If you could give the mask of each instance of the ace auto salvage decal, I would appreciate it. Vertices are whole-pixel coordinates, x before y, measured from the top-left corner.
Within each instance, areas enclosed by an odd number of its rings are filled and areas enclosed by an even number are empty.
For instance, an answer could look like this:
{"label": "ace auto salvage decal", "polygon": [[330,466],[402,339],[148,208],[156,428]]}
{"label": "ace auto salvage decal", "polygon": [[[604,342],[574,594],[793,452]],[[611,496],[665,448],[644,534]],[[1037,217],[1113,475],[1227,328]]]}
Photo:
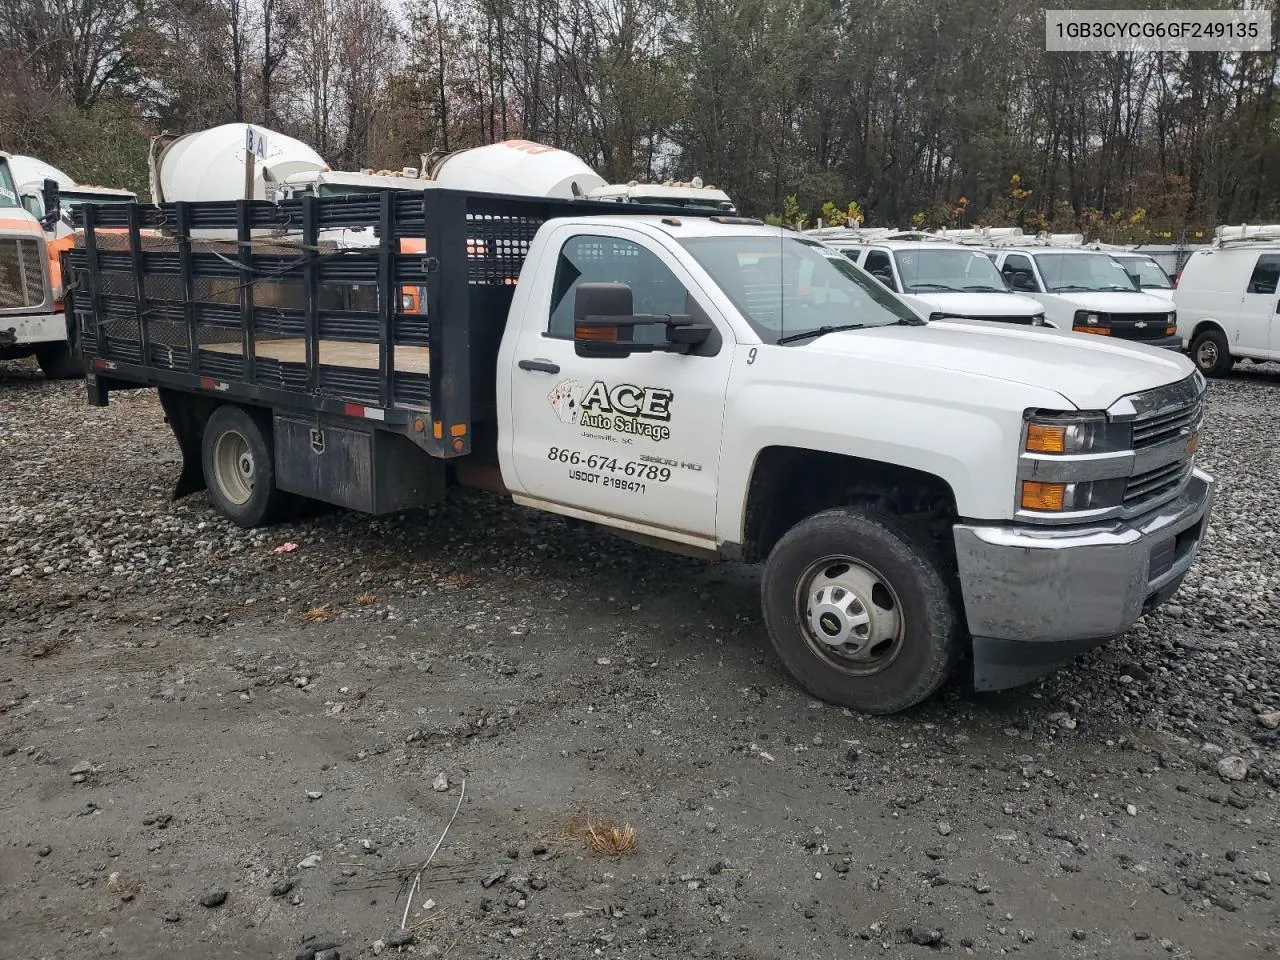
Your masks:
{"label": "ace auto salvage decal", "polygon": [[570,378],[558,383],[548,395],[548,401],[562,423],[586,429],[621,435],[626,443],[636,436],[659,442],[670,439],[671,406],[675,396],[671,389],[618,384],[611,387],[598,379],[585,389],[578,380]]}

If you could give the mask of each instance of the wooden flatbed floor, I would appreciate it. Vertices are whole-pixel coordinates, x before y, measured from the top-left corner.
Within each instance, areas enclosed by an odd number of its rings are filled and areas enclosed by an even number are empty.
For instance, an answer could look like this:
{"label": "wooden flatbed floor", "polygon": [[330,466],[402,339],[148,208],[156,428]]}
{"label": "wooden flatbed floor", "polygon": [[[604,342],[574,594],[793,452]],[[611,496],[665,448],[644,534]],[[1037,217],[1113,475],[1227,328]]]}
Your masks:
{"label": "wooden flatbed floor", "polygon": [[[376,370],[378,366],[378,344],[329,340],[320,340],[319,345],[319,362],[324,365]],[[255,352],[257,356],[289,363],[306,363],[306,340],[300,339],[259,340],[255,343]],[[429,374],[429,348],[398,345],[394,351],[395,370],[402,373]],[[243,350],[241,343],[202,344],[200,350],[237,356],[242,354]]]}

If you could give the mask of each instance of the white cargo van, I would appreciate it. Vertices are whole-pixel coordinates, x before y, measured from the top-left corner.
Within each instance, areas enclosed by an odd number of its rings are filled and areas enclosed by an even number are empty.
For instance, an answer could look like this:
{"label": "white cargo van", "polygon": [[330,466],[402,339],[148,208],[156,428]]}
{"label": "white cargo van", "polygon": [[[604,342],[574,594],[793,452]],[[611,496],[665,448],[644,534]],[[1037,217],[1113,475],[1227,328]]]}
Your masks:
{"label": "white cargo van", "polygon": [[1197,367],[1208,376],[1222,376],[1229,371],[1238,357],[1256,360],[1280,359],[1280,303],[1277,298],[1277,280],[1280,276],[1280,224],[1263,226],[1218,227],[1213,245],[1192,255],[1184,267],[1173,297],[1179,315],[1178,332]]}
{"label": "white cargo van", "polygon": [[1033,238],[1001,237],[979,242],[989,247],[987,252],[1013,290],[1033,298],[1041,304],[1048,324],[1063,330],[1109,337],[1166,349],[1182,349],[1176,329],[1176,315],[1169,300],[1142,291],[1113,254],[1084,248],[1084,237],[1078,234],[1053,234]]}
{"label": "white cargo van", "polygon": [[1045,311],[1037,301],[1011,291],[999,272],[983,251],[934,238],[911,240],[886,239],[868,243],[858,240],[833,238],[825,240],[879,280],[926,319],[954,318],[1013,323],[1036,326],[1045,326]]}
{"label": "white cargo van", "polygon": [[1174,287],[1173,281],[1164,269],[1153,257],[1141,252],[1131,250],[1112,253],[1113,258],[1120,264],[1142,291],[1172,302]]}

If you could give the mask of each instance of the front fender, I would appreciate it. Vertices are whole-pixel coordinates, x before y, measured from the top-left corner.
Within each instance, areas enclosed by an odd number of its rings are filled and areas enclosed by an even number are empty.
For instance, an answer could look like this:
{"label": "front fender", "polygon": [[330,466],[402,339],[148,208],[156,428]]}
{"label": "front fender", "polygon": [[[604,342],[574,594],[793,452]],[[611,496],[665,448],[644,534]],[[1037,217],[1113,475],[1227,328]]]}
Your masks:
{"label": "front fender", "polygon": [[[939,381],[958,378],[931,370],[920,382],[889,390],[851,386],[754,381],[732,388],[726,421],[717,512],[717,537],[723,542],[744,542],[746,510],[753,472],[761,452],[769,447],[784,447],[848,456],[914,469],[940,478],[952,489],[960,517],[977,520],[1012,518],[1016,494],[1016,466],[1024,410],[1029,407],[1072,409],[1072,405],[1054,391],[964,375],[959,379],[980,381],[950,393]],[[995,392],[1002,402],[981,396]]]}

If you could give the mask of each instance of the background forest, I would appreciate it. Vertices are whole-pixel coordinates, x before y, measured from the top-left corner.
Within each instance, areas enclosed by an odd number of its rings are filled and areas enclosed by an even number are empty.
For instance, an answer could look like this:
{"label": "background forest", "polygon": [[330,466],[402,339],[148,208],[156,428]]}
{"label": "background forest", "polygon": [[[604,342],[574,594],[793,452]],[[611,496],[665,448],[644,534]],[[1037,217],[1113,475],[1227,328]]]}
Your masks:
{"label": "background forest", "polygon": [[[1030,229],[1079,230],[1109,239],[1179,236],[1224,222],[1280,220],[1280,138],[1274,53],[1045,53],[1044,7],[1030,0],[407,0],[0,0],[0,46],[10,70],[0,93],[0,148],[45,158],[81,181],[146,190],[147,138],[160,131],[186,132],[233,120],[259,123],[306,140],[336,168],[417,166],[419,156],[518,136],[560,146],[581,156],[611,182],[698,176],[727,190],[745,212],[812,219],[856,202],[869,223],[931,226],[1011,223]],[[1195,8],[1230,5],[1197,0]]]}

